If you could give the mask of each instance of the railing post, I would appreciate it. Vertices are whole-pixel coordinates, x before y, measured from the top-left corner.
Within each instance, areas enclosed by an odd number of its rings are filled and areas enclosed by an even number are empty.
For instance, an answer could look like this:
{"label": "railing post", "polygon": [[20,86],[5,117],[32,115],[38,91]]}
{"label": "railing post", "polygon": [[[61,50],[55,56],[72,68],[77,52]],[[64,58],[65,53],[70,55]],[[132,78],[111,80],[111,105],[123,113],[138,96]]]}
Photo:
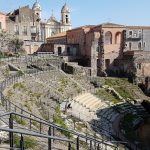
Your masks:
{"label": "railing post", "polygon": [[[10,146],[10,150],[14,149],[13,148],[13,132],[9,132],[9,136]],[[12,129],[13,129],[13,116],[14,115],[10,114],[9,123],[9,128]]]}
{"label": "railing post", "polygon": [[30,124],[30,131],[32,127],[32,122],[31,115],[30,113],[30,121],[29,126]]}
{"label": "railing post", "polygon": [[79,137],[78,135],[77,140],[76,146],[77,150],[79,150]]}
{"label": "railing post", "polygon": [[40,134],[42,131],[42,123],[40,121]]}
{"label": "railing post", "polygon": [[[52,140],[50,139],[48,139],[48,150],[51,150],[52,148]],[[48,131],[48,135],[51,136],[51,126],[50,126]]]}
{"label": "railing post", "polygon": [[[53,127],[53,136],[55,136],[55,127]],[[54,143],[54,138],[53,141]]]}
{"label": "railing post", "polygon": [[68,146],[68,150],[69,150],[73,149],[71,147],[71,143],[69,142]]}
{"label": "railing post", "polygon": [[22,134],[21,135],[20,146],[20,150],[24,150],[25,149],[24,146],[24,140]]}
{"label": "railing post", "polygon": [[90,150],[92,150],[92,140],[90,140]]}

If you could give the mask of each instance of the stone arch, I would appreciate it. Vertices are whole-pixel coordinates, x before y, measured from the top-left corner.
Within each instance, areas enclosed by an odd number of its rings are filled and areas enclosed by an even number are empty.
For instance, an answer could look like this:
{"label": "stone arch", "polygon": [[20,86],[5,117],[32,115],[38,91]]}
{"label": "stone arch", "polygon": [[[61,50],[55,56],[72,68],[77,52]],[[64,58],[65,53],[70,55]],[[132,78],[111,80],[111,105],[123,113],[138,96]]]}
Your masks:
{"label": "stone arch", "polygon": [[105,44],[110,45],[108,44],[112,44],[112,33],[109,31],[108,30],[105,34]]}
{"label": "stone arch", "polygon": [[115,44],[120,44],[121,42],[121,32],[117,32],[115,35]]}

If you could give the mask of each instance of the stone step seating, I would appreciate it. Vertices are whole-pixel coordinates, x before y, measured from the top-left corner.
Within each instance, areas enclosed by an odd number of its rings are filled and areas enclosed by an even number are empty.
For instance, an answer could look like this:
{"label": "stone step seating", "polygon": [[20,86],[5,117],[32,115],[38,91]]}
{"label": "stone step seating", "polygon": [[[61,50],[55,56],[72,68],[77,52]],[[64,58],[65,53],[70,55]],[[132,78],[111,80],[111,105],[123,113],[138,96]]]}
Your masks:
{"label": "stone step seating", "polygon": [[141,112],[145,112],[146,111],[144,107],[140,104],[133,105],[136,107],[134,108]]}
{"label": "stone step seating", "polygon": [[108,109],[104,109],[96,115],[99,117],[101,116],[107,119],[107,121],[108,119],[111,124],[119,114],[118,112],[117,112],[112,108]]}
{"label": "stone step seating", "polygon": [[112,125],[106,121],[104,120],[94,120],[94,122],[91,126],[96,132],[100,134],[102,138],[106,140],[111,140],[109,139],[114,140],[113,135],[112,137],[113,132]]}
{"label": "stone step seating", "polygon": [[79,103],[83,106],[87,108],[88,110],[92,112],[92,111],[95,112],[96,112],[97,109],[101,107],[99,106],[102,106],[102,103],[100,99],[99,99],[95,96],[90,93],[86,92],[82,94],[75,97],[74,96],[74,101],[78,102]]}
{"label": "stone step seating", "polygon": [[132,104],[128,103],[127,103],[121,102],[123,103],[120,103],[114,106],[114,109],[118,111],[118,112],[123,114],[126,113],[137,113],[136,109],[134,108]]}
{"label": "stone step seating", "polygon": [[83,106],[79,103],[73,100],[71,102],[70,100],[71,106],[72,108],[68,111],[71,115],[80,119],[84,121],[88,121],[87,122],[92,120],[93,119],[97,118],[96,117],[95,113],[89,111],[89,109],[87,109],[87,108]]}

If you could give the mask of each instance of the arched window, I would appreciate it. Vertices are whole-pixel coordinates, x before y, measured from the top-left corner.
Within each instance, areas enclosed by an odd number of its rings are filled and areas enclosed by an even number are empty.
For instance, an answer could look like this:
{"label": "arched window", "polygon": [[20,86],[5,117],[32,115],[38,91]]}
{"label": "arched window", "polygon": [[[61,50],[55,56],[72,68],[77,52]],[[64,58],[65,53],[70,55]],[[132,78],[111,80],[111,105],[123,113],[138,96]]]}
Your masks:
{"label": "arched window", "polygon": [[107,33],[106,31],[105,38],[105,44],[109,44],[107,45],[112,44],[112,34],[109,30]]}
{"label": "arched window", "polygon": [[117,32],[115,36],[115,44],[120,44],[121,42],[121,32]]}
{"label": "arched window", "polygon": [[69,22],[68,15],[66,15],[66,22],[68,25]]}
{"label": "arched window", "polygon": [[129,43],[129,50],[133,49],[132,48],[132,43]]}
{"label": "arched window", "polygon": [[138,49],[141,50],[142,49],[142,45],[140,41],[138,44]]}

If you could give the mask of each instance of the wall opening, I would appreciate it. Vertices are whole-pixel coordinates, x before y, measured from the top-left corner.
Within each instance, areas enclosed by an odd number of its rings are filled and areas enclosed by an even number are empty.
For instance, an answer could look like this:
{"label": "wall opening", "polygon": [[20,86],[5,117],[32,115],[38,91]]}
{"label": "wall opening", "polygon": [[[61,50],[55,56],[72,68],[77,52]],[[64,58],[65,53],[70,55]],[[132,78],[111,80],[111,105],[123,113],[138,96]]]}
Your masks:
{"label": "wall opening", "polygon": [[62,48],[60,47],[58,47],[58,55],[61,55],[62,53]]}

